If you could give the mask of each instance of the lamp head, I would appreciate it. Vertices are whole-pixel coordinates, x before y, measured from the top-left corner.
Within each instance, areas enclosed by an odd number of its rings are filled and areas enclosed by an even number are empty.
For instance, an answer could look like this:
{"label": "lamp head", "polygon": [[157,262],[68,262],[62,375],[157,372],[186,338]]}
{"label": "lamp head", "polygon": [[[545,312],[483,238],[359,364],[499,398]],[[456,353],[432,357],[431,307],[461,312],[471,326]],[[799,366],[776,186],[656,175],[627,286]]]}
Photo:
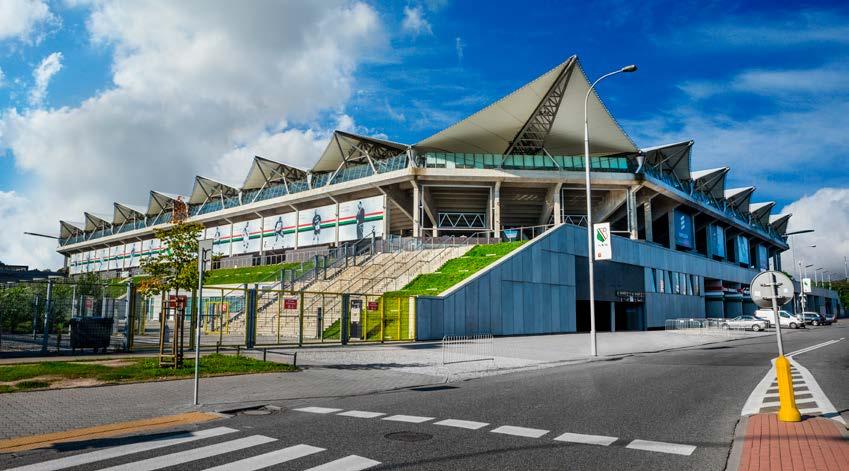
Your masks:
{"label": "lamp head", "polygon": [[628,73],[637,71],[637,66],[632,64],[624,67],[621,69],[620,70],[621,72]]}

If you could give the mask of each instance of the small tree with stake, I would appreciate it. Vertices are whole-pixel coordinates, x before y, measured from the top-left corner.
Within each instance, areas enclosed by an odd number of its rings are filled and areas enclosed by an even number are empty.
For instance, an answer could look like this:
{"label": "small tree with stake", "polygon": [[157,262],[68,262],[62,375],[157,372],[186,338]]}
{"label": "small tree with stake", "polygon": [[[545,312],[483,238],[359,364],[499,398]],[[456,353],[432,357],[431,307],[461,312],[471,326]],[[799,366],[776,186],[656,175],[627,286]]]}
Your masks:
{"label": "small tree with stake", "polygon": [[[178,199],[174,204],[172,223],[171,227],[154,231],[155,236],[161,240],[164,250],[159,256],[147,258],[140,263],[141,270],[145,276],[139,283],[138,291],[145,295],[156,295],[163,296],[172,292],[176,295],[180,290],[191,291],[198,285],[197,259],[198,247],[198,235],[203,229],[203,225],[186,222],[187,210],[185,203]],[[164,362],[177,367],[181,366],[182,358],[182,336],[182,319],[175,316],[175,323],[172,362]],[[164,335],[164,315],[160,335]],[[176,351],[179,343],[180,351]],[[165,345],[162,340],[159,345]],[[164,363],[160,357],[160,364]],[[161,349],[160,354],[164,353]]]}

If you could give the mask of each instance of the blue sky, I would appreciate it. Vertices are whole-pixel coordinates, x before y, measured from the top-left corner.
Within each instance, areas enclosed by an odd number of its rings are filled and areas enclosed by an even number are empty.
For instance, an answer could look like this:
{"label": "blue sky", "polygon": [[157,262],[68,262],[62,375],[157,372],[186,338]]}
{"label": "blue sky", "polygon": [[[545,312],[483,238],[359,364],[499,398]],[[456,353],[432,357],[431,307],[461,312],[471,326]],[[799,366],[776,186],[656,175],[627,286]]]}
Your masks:
{"label": "blue sky", "polygon": [[[698,2],[533,2],[533,8],[517,7],[515,2],[453,2],[445,0],[398,2],[279,2],[259,0],[246,9],[227,2],[116,2],[112,0],[6,0],[12,8],[0,9],[0,216],[32,230],[55,232],[55,219],[81,220],[81,211],[110,212],[112,200],[145,204],[149,188],[181,193],[189,191],[193,174],[203,174],[239,184],[253,153],[306,166],[316,159],[332,129],[339,127],[411,144],[467,116],[577,53],[589,78],[634,62],[640,71],[606,81],[598,92],[634,142],[643,147],[695,138],[693,169],[730,165],[729,186],[757,185],[756,200],[776,200],[780,209],[824,207],[822,188],[832,188],[840,223],[849,226],[849,184],[849,7],[842,3]],[[52,247],[12,235],[0,242],[0,260],[23,258],[31,263],[55,263]],[[826,218],[814,216],[805,224],[821,224]]]}

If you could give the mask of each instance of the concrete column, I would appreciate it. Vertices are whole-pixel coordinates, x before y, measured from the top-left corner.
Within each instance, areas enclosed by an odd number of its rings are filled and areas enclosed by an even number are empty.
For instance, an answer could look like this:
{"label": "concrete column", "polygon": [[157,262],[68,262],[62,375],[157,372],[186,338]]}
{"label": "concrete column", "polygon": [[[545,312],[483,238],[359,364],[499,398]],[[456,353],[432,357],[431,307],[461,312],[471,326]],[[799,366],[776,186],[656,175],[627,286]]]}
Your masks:
{"label": "concrete column", "polygon": [[632,188],[627,189],[627,203],[628,225],[630,233],[630,240],[637,240],[638,238],[637,206],[636,201],[636,191]]}
{"label": "concrete column", "polygon": [[335,216],[334,239],[334,244],[337,248],[339,245],[339,219],[340,215],[339,208],[339,204],[337,201],[335,204]]}
{"label": "concrete column", "polygon": [[646,241],[651,242],[653,241],[653,219],[651,201],[649,200],[644,203],[643,208],[645,224],[645,237]]}
{"label": "concrete column", "polygon": [[421,191],[417,183],[414,180],[413,185],[413,206],[412,210],[413,218],[413,237],[421,237],[421,214],[422,210],[421,203]]}
{"label": "concrete column", "polygon": [[674,250],[676,246],[675,243],[675,231],[674,210],[670,210],[666,215],[667,219],[668,238],[669,240],[668,247]]}
{"label": "concrete column", "polygon": [[616,331],[615,320],[615,312],[616,314],[615,306],[615,302],[610,301],[610,319],[611,327],[610,332],[613,332],[612,333]]}
{"label": "concrete column", "polygon": [[299,246],[298,239],[299,239],[298,234],[299,234],[298,229],[299,231],[299,210],[295,208],[295,224],[294,237],[293,248],[298,250]]}
{"label": "concrete column", "polygon": [[558,183],[556,194],[554,195],[553,208],[553,216],[554,224],[558,225],[563,223],[562,206],[562,185]]}
{"label": "concrete column", "polygon": [[493,191],[493,224],[492,226],[495,233],[496,237],[500,235],[501,229],[501,217],[500,194],[501,181],[496,181]]}
{"label": "concrete column", "polygon": [[388,197],[385,193],[383,196],[384,220],[383,218],[383,236],[384,240],[388,240],[388,236],[390,232],[391,225],[390,216],[390,208],[391,202]]}

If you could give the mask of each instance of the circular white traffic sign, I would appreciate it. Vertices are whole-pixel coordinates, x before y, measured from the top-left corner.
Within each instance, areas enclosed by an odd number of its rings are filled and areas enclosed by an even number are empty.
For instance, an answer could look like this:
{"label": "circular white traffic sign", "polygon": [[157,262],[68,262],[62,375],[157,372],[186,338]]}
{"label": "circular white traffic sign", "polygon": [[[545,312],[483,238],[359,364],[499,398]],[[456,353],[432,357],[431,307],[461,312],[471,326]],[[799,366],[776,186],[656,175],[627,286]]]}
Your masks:
{"label": "circular white traffic sign", "polygon": [[792,281],[787,275],[782,272],[774,271],[766,271],[760,273],[752,279],[750,286],[751,300],[758,306],[764,308],[772,308],[772,302],[774,295],[773,284],[777,284],[777,295],[776,300],[778,306],[782,306],[790,301],[794,295],[794,286]]}

